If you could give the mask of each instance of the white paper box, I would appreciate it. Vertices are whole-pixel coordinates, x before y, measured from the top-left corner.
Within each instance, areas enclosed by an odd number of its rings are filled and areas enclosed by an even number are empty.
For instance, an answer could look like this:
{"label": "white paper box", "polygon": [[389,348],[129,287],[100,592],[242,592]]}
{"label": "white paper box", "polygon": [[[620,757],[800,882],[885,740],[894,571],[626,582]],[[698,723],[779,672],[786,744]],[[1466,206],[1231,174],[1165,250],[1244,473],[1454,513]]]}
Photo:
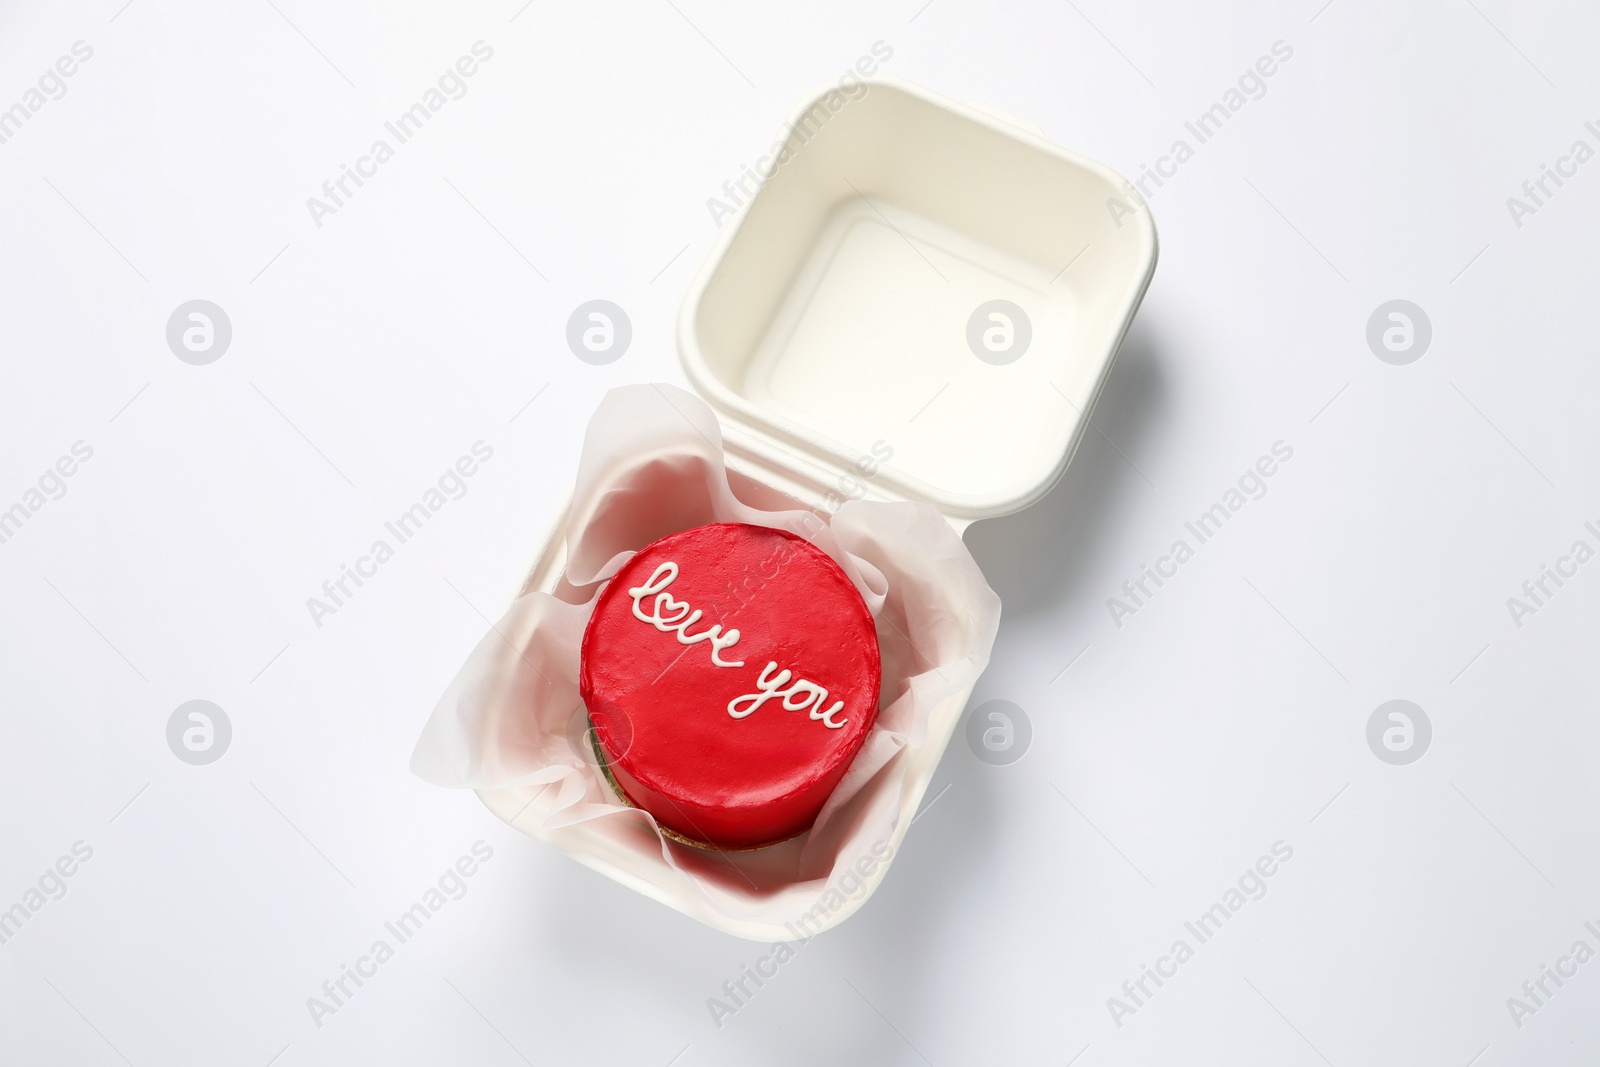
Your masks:
{"label": "white paper box", "polygon": [[[1133,189],[1114,171],[1055,146],[1018,121],[953,102],[898,79],[880,79],[852,90],[830,89],[801,110],[785,132],[785,151],[754,197],[725,225],[684,301],[676,335],[689,381],[718,414],[735,489],[757,506],[775,507],[773,493],[824,508],[843,483],[873,498],[931,503],[960,531],[973,520],[1016,512],[1041,498],[1062,476],[1155,268],[1158,241],[1149,211]],[[791,940],[795,933],[780,924],[731,919],[678,889],[656,845],[584,824],[545,834],[536,789],[496,789],[478,794],[499,817],[625,885],[734,935],[761,940]],[[941,704],[905,778],[898,825],[890,845],[896,852],[970,695],[970,687]],[[565,562],[564,514],[552,530],[521,592],[554,590]],[[885,863],[868,878],[865,890],[825,918],[831,926],[855,911],[888,872]],[[894,458],[866,480],[858,467],[878,441],[891,445]],[[1007,301],[1024,312],[993,319],[973,314],[990,301]]]}

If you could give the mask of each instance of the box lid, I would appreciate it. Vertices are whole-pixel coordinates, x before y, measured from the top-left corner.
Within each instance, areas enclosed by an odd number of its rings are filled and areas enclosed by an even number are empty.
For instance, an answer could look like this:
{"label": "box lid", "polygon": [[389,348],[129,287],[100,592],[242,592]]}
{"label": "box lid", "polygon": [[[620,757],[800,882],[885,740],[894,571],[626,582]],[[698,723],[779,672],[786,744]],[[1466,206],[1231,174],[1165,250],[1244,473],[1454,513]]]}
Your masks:
{"label": "box lid", "polygon": [[818,493],[837,483],[846,495],[927,501],[958,525],[1019,510],[1048,493],[1066,467],[1155,268],[1158,238],[1148,209],[1134,188],[1110,169],[1053,145],[1035,131],[984,108],[961,105],[895,78],[830,87],[800,109],[758,168],[765,175],[724,226],[683,304],[678,325],[678,351],[691,383],[718,413],[732,455]]}

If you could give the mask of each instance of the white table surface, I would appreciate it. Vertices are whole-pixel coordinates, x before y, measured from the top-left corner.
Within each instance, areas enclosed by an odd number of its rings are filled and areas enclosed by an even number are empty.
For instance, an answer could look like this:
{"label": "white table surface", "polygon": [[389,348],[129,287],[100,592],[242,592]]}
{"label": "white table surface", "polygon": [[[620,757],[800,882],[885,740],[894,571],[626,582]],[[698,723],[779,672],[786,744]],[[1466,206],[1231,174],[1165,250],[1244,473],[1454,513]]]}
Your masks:
{"label": "white table surface", "polygon": [[[964,0],[772,8],[691,0],[602,5],[108,1],[6,6],[0,13],[0,109],[12,106],[79,40],[93,53],[0,147],[0,509],[11,507],[79,440],[93,455],[0,548],[5,735],[0,754],[0,908],[18,904],[77,843],[91,856],[0,948],[0,1061],[19,1064],[856,1063],[1579,1064],[1600,1049],[1600,962],[1587,962],[1525,1014],[1507,1005],[1581,939],[1600,951],[1600,731],[1595,724],[1600,564],[1585,564],[1518,627],[1506,604],[1600,520],[1594,303],[1600,162],[1587,162],[1518,221],[1506,204],[1600,120],[1599,15],[1579,3],[1429,2],[987,5]],[[406,759],[433,701],[514,587],[571,479],[585,419],[608,387],[681,378],[670,335],[678,299],[717,231],[705,201],[763,152],[790,109],[883,41],[886,72],[1028,119],[1060,143],[1137,177],[1279,40],[1293,55],[1152,197],[1162,261],[1081,449],[1058,489],[1028,512],[974,526],[966,539],[1006,605],[993,662],[973,698],[1023,707],[1034,736],[1019,762],[983,764],[958,735],[888,882],[855,918],[803,947],[731,1017],[715,1020],[707,1002],[769,950],[713,932],[504,827],[475,800],[412,778]],[[495,450],[467,487],[320,628],[305,605],[478,439]],[[479,39],[494,56],[320,228],[305,205]],[[1294,457],[1120,627],[1106,603],[1280,440]],[[493,857],[333,1014],[315,1020],[307,1004],[480,839]],[[575,360],[562,336],[572,308],[599,296],[623,306],[635,329],[630,351],[607,367]],[[234,337],[216,363],[181,363],[165,342],[168,316],[193,298],[224,308]],[[1380,761],[1365,739],[1374,708],[1403,697],[1426,711],[1432,746],[1409,766]],[[168,717],[193,698],[224,708],[233,736],[221,760],[192,767],[167,747]],[[1417,362],[1391,366],[1368,349],[1367,318],[1392,298],[1424,308],[1433,342]],[[1294,856],[1204,945],[1185,930],[1280,841]],[[1127,1015],[1107,1005],[1182,938],[1195,954]]]}

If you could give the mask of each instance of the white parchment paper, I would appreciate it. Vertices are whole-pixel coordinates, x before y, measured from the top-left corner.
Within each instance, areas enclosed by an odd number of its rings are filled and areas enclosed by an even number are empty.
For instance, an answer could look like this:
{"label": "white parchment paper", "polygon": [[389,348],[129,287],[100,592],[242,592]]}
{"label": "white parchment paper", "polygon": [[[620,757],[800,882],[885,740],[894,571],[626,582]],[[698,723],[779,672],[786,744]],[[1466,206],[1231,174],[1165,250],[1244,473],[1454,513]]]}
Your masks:
{"label": "white parchment paper", "polygon": [[[564,580],[555,593],[532,592],[520,597],[475,648],[435,707],[412,756],[412,771],[429,782],[453,788],[544,787],[542,833],[592,820],[626,821],[636,842],[652,834],[675,890],[695,894],[717,915],[782,924],[814,908],[819,898],[863,868],[875,867],[900,817],[906,757],[926,744],[929,715],[943,700],[970,687],[987,664],[1001,607],[961,540],[937,510],[921,503],[850,500],[831,515],[821,510],[766,511],[746,505],[729,488],[717,418],[700,398],[671,386],[642,384],[608,392],[588,426],[566,533],[568,554]],[[743,853],[711,853],[661,836],[651,815],[621,803],[607,784],[590,747],[578,685],[580,642],[599,590],[637,550],[668,533],[728,520],[784,529],[806,538],[838,562],[864,597],[876,621],[884,669],[879,717],[853,764],[807,834],[787,844]]]}

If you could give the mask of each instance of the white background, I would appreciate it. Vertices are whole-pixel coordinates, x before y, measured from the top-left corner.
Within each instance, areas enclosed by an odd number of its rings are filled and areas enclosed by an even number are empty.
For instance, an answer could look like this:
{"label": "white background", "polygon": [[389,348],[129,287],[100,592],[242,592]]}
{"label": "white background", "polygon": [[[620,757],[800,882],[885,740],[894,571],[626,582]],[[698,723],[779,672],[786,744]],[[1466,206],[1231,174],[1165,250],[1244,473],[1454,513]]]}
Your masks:
{"label": "white background", "polygon": [[[1600,564],[1587,565],[1519,629],[1505,603],[1600,518],[1593,309],[1600,164],[1592,161],[1518,228],[1505,203],[1598,120],[1597,14],[1574,1],[993,5],[957,0],[787,6],[656,0],[620,5],[109,1],[5,6],[0,15],[0,109],[81,39],[94,55],[0,150],[0,509],[14,504],[79,439],[94,455],[0,550],[4,731],[0,752],[0,909],[17,902],[79,840],[94,854],[0,951],[0,1061],[73,1064],[964,1063],[1577,1064],[1600,1049],[1600,962],[1589,963],[1519,1028],[1505,1002],[1600,920],[1595,639]],[[518,584],[571,479],[586,417],[611,385],[682,379],[670,337],[677,300],[717,232],[705,200],[764,152],[792,108],[882,41],[894,50],[883,71],[1038,123],[1053,140],[1135,177],[1279,40],[1294,56],[1152,199],[1162,261],[1084,442],[1062,484],[1029,512],[976,525],[966,539],[1006,606],[994,660],[973,697],[1025,708],[1034,738],[1013,766],[981,764],[958,735],[887,883],[855,918],[809,944],[720,1028],[706,1002],[768,950],[704,928],[503,827],[475,799],[414,780],[406,760],[434,699]],[[480,438],[495,454],[448,507],[319,629],[304,604]],[[495,54],[427,127],[319,229],[305,202],[481,38]],[[1105,602],[1280,439],[1294,457],[1138,614],[1115,625]],[[306,1004],[480,838],[495,851],[467,888],[319,1028]],[[1137,1013],[1115,1022],[1107,1004],[1279,840],[1294,858]],[[616,364],[584,365],[563,341],[571,309],[600,296],[627,309],[635,340]],[[1367,717],[1393,697],[1425,708],[1435,737],[1419,763],[1391,767],[1367,748]],[[1391,367],[1367,349],[1367,316],[1394,297],[1426,309],[1434,340],[1419,362]],[[234,738],[220,762],[190,767],[167,749],[167,717],[196,697],[225,708]],[[164,340],[168,315],[196,297],[226,309],[234,340],[211,366],[180,363]]]}

